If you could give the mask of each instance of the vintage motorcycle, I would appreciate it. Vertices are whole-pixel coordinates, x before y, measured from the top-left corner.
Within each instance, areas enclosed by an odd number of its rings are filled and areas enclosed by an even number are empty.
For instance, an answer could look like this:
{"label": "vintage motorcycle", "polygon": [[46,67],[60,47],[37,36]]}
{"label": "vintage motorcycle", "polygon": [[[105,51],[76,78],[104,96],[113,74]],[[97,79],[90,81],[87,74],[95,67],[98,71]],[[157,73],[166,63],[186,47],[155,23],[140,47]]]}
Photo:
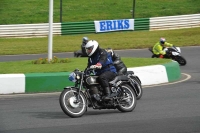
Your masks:
{"label": "vintage motorcycle", "polygon": [[[185,58],[182,56],[181,55],[181,51],[180,47],[176,47],[175,46],[171,47],[166,47],[162,50],[165,51],[167,54],[169,59],[171,59],[178,62],[179,64],[183,66],[183,65],[187,65],[185,64],[187,63]],[[152,57],[153,58],[158,58],[157,55],[153,54]],[[152,46],[151,48],[150,46],[149,51],[153,53]]]}
{"label": "vintage motorcycle", "polygon": [[129,112],[133,111],[136,106],[137,101],[136,98],[136,88],[131,80],[128,76],[124,75],[116,76],[115,79],[109,82],[111,91],[111,98],[109,99],[104,100],[103,97],[104,96],[103,89],[96,79],[99,77],[94,74],[95,73],[94,68],[86,68],[85,71],[81,71],[77,69],[74,70],[69,76],[69,80],[76,83],[75,84],[74,86],[65,87],[61,94],[60,95],[59,101],[61,108],[65,114],[73,118],[79,117],[83,116],[86,111],[87,111],[87,107],[90,107],[94,109],[117,109],[122,112]]}

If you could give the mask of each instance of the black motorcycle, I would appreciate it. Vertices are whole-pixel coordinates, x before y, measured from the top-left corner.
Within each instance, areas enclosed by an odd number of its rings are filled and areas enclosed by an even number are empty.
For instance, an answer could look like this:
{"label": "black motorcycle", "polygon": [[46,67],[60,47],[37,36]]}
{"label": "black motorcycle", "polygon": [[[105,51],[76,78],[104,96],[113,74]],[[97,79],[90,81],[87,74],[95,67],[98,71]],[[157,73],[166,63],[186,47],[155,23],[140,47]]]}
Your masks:
{"label": "black motorcycle", "polygon": [[65,87],[61,94],[59,99],[60,105],[64,113],[69,116],[73,118],[80,117],[87,111],[87,107],[90,107],[94,109],[117,109],[122,112],[129,112],[133,111],[136,106],[137,101],[136,98],[136,92],[137,92],[136,88],[133,84],[133,83],[128,76],[124,75],[117,76],[113,81],[109,82],[110,84],[111,94],[111,98],[105,100],[103,99],[104,93],[103,89],[97,80],[98,76],[95,76],[94,71],[94,69],[88,68],[84,71],[84,72],[77,69],[72,72],[69,77],[69,81],[75,82],[75,86]]}
{"label": "black motorcycle", "polygon": [[82,44],[81,46],[81,50],[75,51],[74,53],[74,57],[88,57],[87,52],[86,54],[85,48]]}
{"label": "black motorcycle", "polygon": [[74,52],[74,57],[88,57],[88,55],[87,54],[82,52],[82,50],[79,50]]}
{"label": "black motorcycle", "polygon": [[[187,65],[185,64],[187,63],[185,58],[182,56],[181,57],[181,52],[180,47],[176,47],[175,46],[171,47],[167,47],[163,48],[163,51],[165,51],[167,55],[167,57],[165,58],[171,59],[178,62],[179,64],[183,66],[183,65]],[[158,56],[154,54],[152,56],[152,58],[158,58]],[[153,53],[152,47],[151,48],[150,46],[149,51]]]}

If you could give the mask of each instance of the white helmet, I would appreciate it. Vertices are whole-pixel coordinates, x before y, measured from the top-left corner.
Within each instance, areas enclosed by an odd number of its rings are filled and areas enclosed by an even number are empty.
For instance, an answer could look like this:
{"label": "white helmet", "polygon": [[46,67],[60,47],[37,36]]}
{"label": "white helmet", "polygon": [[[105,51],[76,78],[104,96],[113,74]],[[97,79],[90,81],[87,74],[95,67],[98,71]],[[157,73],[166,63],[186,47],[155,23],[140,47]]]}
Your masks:
{"label": "white helmet", "polygon": [[94,53],[97,49],[99,45],[97,41],[93,40],[92,40],[88,41],[88,42],[85,46],[86,52],[88,56],[91,56],[93,53],[94,55]]}

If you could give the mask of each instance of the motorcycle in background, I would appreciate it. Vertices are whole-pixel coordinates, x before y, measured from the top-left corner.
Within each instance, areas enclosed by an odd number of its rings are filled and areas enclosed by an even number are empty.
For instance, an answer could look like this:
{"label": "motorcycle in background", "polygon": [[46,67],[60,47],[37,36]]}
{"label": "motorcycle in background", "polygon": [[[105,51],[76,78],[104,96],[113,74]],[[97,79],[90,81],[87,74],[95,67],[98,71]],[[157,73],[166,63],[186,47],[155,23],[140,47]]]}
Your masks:
{"label": "motorcycle in background", "polygon": [[[186,59],[182,56],[181,55],[181,51],[180,47],[176,47],[174,46],[172,47],[166,47],[162,50],[165,51],[167,54],[169,59],[171,59],[178,62],[179,64],[183,66],[184,64],[185,66],[187,62]],[[152,49],[154,48],[150,47],[149,50],[149,51],[153,53],[152,58],[158,58],[158,56],[154,54]]]}
{"label": "motorcycle in background", "polygon": [[82,52],[82,50],[79,50],[74,52],[74,57],[88,57],[87,54]]}
{"label": "motorcycle in background", "polygon": [[117,109],[122,112],[129,112],[133,111],[136,106],[137,101],[136,98],[136,88],[133,84],[131,80],[125,75],[121,75],[117,76],[114,80],[109,82],[111,91],[111,98],[109,99],[103,99],[104,93],[103,89],[97,80],[98,76],[95,76],[94,72],[94,68],[86,68],[86,70],[85,71],[81,71],[77,69],[74,70],[69,76],[69,80],[75,83],[75,85],[73,86],[65,87],[61,94],[60,95],[59,101],[61,108],[65,114],[73,118],[79,117],[83,116],[86,111],[87,111],[87,107],[90,107],[94,109]]}
{"label": "motorcycle in background", "polygon": [[81,46],[81,50],[75,51],[74,53],[74,57],[88,57],[87,52],[86,54],[85,48],[82,44]]}

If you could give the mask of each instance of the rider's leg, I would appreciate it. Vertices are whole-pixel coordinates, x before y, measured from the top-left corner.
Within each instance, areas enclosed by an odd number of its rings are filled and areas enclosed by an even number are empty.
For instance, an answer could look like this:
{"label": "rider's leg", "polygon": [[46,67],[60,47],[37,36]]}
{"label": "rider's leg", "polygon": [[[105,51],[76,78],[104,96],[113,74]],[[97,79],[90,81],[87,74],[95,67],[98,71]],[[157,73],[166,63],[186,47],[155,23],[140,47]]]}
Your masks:
{"label": "rider's leg", "polygon": [[105,97],[104,96],[105,99],[110,98],[111,90],[110,92],[109,82],[110,80],[111,82],[112,78],[113,80],[116,75],[115,73],[108,71],[107,71],[103,73],[99,76],[98,80],[99,78],[99,82],[103,88],[104,89]]}

